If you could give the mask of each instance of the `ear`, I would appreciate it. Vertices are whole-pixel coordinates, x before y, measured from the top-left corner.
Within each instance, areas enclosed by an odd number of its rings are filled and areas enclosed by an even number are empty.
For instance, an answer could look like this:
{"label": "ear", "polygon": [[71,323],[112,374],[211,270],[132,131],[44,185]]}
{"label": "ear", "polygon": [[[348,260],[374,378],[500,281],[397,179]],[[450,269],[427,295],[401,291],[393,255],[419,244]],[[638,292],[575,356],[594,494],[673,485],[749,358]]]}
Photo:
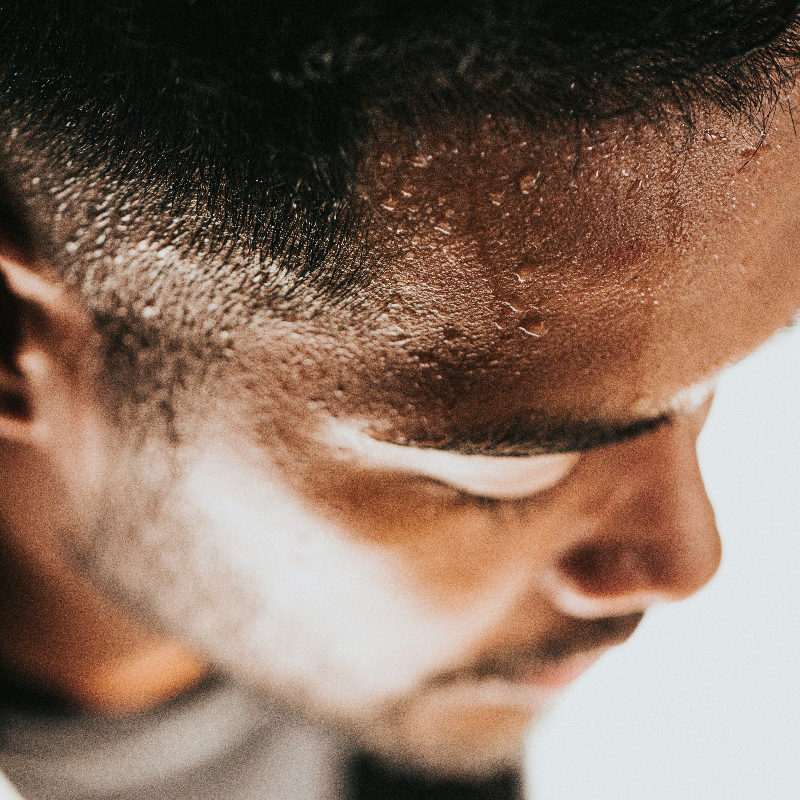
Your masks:
{"label": "ear", "polygon": [[40,267],[0,251],[0,440],[44,446],[48,449],[75,429],[76,415],[83,418],[87,403],[91,403],[97,371],[97,339],[89,315],[56,278]]}

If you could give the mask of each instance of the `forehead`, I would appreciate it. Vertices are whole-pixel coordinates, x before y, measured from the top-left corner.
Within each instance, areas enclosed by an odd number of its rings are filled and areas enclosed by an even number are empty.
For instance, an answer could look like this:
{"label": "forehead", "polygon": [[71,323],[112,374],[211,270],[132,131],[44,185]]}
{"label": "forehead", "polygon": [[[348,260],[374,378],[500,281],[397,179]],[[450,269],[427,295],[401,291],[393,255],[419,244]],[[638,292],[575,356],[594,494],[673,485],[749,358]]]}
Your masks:
{"label": "forehead", "polygon": [[382,309],[378,313],[335,321],[328,330],[311,325],[295,345],[305,353],[301,375],[330,414],[360,420],[376,437],[435,444],[458,431],[512,419],[606,419],[622,421],[665,411],[679,392],[709,379],[789,321],[800,300],[800,281],[792,254],[797,246],[798,147],[787,115],[777,115],[765,144],[753,129],[720,117],[701,118],[690,137],[680,124],[609,126],[606,131],[543,134],[491,123],[468,134],[434,134],[410,144],[399,138],[372,153],[362,164],[359,192],[371,211],[382,264],[372,289]]}

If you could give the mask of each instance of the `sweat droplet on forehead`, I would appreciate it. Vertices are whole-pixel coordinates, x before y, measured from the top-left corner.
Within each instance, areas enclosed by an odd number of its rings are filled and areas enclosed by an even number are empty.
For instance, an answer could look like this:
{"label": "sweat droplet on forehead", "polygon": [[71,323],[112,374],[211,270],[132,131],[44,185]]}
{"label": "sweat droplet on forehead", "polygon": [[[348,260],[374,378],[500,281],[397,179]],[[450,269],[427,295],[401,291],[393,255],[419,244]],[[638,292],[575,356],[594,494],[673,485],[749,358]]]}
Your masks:
{"label": "sweat droplet on forehead", "polygon": [[520,177],[519,184],[519,188],[522,194],[530,194],[535,188],[541,176],[541,170],[537,170],[536,172],[527,172]]}

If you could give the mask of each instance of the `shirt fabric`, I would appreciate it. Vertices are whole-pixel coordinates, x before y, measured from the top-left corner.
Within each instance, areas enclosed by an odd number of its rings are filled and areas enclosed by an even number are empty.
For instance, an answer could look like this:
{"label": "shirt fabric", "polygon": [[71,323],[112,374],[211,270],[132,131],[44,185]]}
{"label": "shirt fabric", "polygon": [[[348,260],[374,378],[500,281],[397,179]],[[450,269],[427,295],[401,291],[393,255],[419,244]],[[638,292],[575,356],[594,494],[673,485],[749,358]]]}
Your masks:
{"label": "shirt fabric", "polygon": [[[339,737],[260,695],[217,679],[156,711],[119,720],[70,712],[40,703],[26,703],[0,696],[0,768],[25,800],[413,800],[522,800],[519,775],[507,774],[483,782],[435,781],[391,770],[365,754],[353,753]],[[5,791],[0,774],[0,800],[20,797]]]}

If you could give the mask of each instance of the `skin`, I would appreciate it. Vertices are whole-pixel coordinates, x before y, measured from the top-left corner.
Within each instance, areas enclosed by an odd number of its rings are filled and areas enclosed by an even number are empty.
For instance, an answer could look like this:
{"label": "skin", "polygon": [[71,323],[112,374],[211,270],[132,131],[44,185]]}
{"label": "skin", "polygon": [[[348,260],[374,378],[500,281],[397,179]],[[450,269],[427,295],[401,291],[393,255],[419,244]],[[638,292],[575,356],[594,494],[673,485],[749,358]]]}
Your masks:
{"label": "skin", "polygon": [[[309,321],[265,321],[241,333],[212,381],[193,385],[175,400],[181,447],[159,440],[143,445],[109,425],[97,389],[97,347],[81,304],[11,252],[2,261],[15,291],[62,324],[57,336],[40,334],[32,322],[21,354],[22,384],[6,383],[31,403],[30,417],[3,412],[1,526],[19,567],[21,607],[4,653],[20,673],[107,712],[146,708],[199,679],[204,660],[359,735],[389,757],[437,771],[474,774],[517,761],[526,726],[546,709],[562,682],[629,635],[650,604],[687,597],[712,578],[721,547],[694,453],[715,377],[790,322],[800,303],[800,272],[796,265],[800,211],[800,149],[787,110],[778,109],[763,147],[753,129],[708,113],[688,145],[681,125],[611,125],[584,135],[580,159],[573,139],[487,123],[469,140],[457,130],[427,133],[417,145],[392,135],[362,164],[360,194],[376,215],[372,232],[382,249],[384,267],[371,290],[383,313],[351,317],[332,312]],[[471,455],[455,455],[469,480],[424,467],[426,450],[493,426],[544,421],[556,427],[589,421],[603,430],[654,420],[658,423],[626,440],[560,456],[555,478],[519,492],[487,488]],[[87,617],[113,621],[92,638],[88,622],[45,603],[33,577],[55,561],[57,568],[40,585],[60,597],[59,581],[81,586]],[[162,648],[161,688],[131,692],[131,674]],[[541,447],[530,441],[512,456],[489,453],[510,476],[519,463],[541,469]],[[31,631],[70,630],[68,645],[43,656]],[[86,689],[88,675],[107,675],[105,689]],[[360,437],[385,449],[359,450]],[[115,620],[126,620],[125,636],[114,634]]]}

